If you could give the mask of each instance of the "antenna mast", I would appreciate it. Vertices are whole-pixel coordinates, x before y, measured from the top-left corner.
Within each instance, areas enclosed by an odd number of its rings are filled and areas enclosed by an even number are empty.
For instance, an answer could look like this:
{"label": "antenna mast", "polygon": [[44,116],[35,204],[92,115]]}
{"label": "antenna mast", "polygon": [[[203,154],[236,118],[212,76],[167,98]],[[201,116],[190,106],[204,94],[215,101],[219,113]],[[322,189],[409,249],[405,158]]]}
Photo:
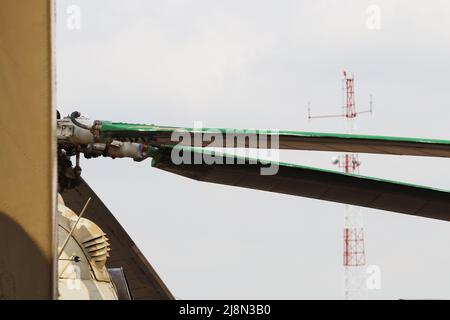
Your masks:
{"label": "antenna mast", "polygon": [[[362,215],[359,207],[345,205],[345,211],[343,235],[343,263],[345,275],[344,276],[344,292],[346,300],[367,299],[367,289],[365,284],[366,276],[365,271],[366,261],[364,241],[364,231]],[[369,109],[361,111],[356,111],[355,95],[354,76],[349,76],[344,70],[342,82],[343,98],[342,114],[321,115],[315,116],[311,115],[310,103],[308,103],[308,119],[329,118],[344,118],[347,123],[347,129],[348,133],[353,133],[354,127],[354,121],[357,116],[364,113],[372,113],[372,95],[370,95],[370,102]],[[361,164],[358,154],[349,153],[340,155],[333,160],[333,164],[337,165],[344,172],[348,174],[358,174]]]}

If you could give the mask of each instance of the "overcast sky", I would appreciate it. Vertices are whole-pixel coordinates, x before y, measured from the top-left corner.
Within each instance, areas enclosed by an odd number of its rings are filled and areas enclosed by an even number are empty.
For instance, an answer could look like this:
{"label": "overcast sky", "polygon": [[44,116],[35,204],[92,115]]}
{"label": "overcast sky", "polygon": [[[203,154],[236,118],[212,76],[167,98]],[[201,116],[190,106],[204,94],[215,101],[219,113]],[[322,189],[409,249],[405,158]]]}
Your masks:
{"label": "overcast sky", "polygon": [[[76,110],[95,119],[192,127],[196,120],[209,127],[266,128],[345,133],[345,121],[339,119],[308,121],[306,109],[309,100],[314,113],[339,113],[342,103],[341,79],[343,70],[355,74],[357,109],[366,109],[372,92],[375,108],[373,116],[363,115],[357,121],[356,132],[361,133],[449,139],[450,93],[450,3],[446,1],[260,1],[217,1],[57,0],[57,105],[64,115]],[[252,190],[202,183],[151,168],[150,160],[136,163],[129,159],[110,159],[82,160],[83,175],[129,233],[176,297],[184,299],[210,298],[343,299],[342,237],[344,205]],[[382,289],[369,291],[369,299],[450,298],[450,223],[374,210],[363,209],[368,264],[380,266]],[[449,159],[362,155],[362,174],[450,189]],[[281,160],[337,170],[329,161],[335,154],[312,152],[282,152]],[[378,6],[381,18],[379,28],[369,28],[367,8],[371,5]],[[73,26],[73,5],[80,10],[80,29]]]}

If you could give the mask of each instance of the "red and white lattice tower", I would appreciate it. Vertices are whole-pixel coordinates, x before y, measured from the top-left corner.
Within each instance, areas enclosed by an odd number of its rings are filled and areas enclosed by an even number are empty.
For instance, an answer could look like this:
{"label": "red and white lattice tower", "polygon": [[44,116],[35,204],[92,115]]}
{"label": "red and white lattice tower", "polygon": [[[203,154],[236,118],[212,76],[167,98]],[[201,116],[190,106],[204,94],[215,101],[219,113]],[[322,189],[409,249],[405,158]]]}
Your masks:
{"label": "red and white lattice tower", "polygon": [[[367,298],[366,275],[366,262],[364,240],[364,231],[362,215],[359,207],[345,205],[345,211],[343,237],[343,254],[344,278],[344,292],[345,298],[350,300]],[[372,98],[370,98],[370,108],[367,110],[356,112],[355,95],[354,76],[349,76],[344,70],[343,87],[343,109],[341,114],[335,115],[312,116],[309,109],[308,114],[309,119],[318,118],[333,118],[337,117],[346,119],[347,124],[347,133],[353,133],[354,129],[354,120],[359,114],[372,112]],[[357,154],[348,153],[340,155],[334,159],[333,163],[341,168],[344,173],[351,174],[358,174],[361,163]]]}

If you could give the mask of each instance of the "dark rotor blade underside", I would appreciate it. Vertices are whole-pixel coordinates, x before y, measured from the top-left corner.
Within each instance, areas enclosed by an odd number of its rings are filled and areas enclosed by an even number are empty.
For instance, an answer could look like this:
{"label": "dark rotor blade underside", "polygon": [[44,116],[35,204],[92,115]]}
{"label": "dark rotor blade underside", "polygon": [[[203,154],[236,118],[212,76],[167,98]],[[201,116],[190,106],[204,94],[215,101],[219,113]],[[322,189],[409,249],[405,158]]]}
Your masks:
{"label": "dark rotor blade underside", "polygon": [[159,155],[155,158],[152,165],[157,168],[200,181],[267,191],[330,201],[424,217],[450,221],[450,193],[446,191],[408,184],[335,172],[303,166],[281,163],[279,165],[278,173],[274,175],[261,175],[261,168],[268,165],[261,163],[249,163],[237,164],[238,157],[227,156],[229,163],[233,160],[233,164],[206,164],[203,160],[201,164],[186,164],[175,165],[170,158],[172,149],[182,149],[191,156],[214,153],[196,148],[180,147],[166,147],[161,150]]}
{"label": "dark rotor blade underside", "polygon": [[93,197],[87,210],[84,216],[95,223],[107,234],[111,247],[110,257],[107,261],[107,268],[118,268],[122,267],[126,275],[132,297],[136,300],[173,300],[174,298],[172,294],[151,265],[147,260],[125,230],[110,211],[96,194],[90,187],[85,180],[82,179],[81,184],[77,187],[73,189],[67,189],[61,192],[66,205],[76,212],[80,212],[89,197]]}

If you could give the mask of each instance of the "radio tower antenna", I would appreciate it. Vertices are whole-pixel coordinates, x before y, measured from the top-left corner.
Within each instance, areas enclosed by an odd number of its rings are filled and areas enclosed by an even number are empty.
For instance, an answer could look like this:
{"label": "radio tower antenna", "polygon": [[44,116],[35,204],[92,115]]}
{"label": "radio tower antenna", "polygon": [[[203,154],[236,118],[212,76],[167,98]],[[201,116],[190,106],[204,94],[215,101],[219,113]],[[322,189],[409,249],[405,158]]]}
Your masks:
{"label": "radio tower antenna", "polygon": [[[366,276],[366,261],[364,239],[364,229],[362,215],[359,207],[345,205],[345,210],[343,234],[343,255],[344,277],[344,291],[345,299],[352,300],[367,299],[368,295],[367,288],[365,284]],[[370,101],[368,109],[361,111],[356,111],[355,95],[354,76],[349,76],[344,70],[342,82],[343,97],[342,114],[337,114],[321,115],[315,116],[311,115],[310,103],[308,103],[308,119],[329,118],[342,118],[346,120],[347,124],[347,133],[353,133],[354,129],[354,121],[358,115],[366,113],[372,114],[373,109],[372,96],[370,94]],[[348,174],[358,174],[361,164],[358,154],[348,153],[340,155],[333,160],[333,164],[337,165],[344,172]]]}

